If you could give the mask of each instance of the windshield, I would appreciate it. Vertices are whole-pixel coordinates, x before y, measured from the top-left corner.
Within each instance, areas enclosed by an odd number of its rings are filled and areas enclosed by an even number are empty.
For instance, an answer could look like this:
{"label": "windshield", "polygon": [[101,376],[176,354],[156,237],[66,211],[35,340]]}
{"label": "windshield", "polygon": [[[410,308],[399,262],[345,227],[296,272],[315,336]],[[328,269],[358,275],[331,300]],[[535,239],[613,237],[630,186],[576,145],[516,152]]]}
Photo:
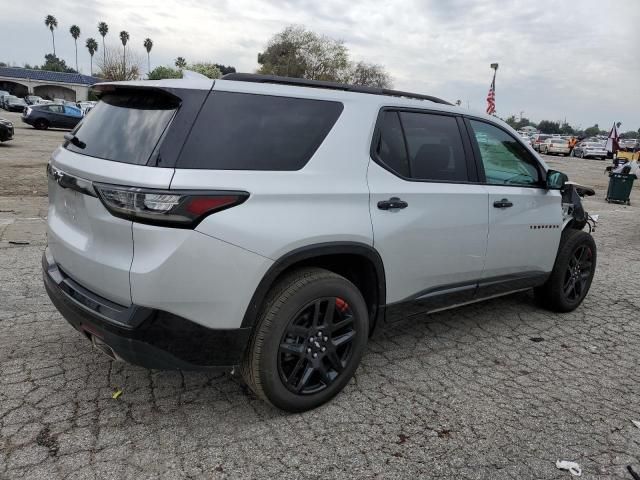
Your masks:
{"label": "windshield", "polygon": [[555,139],[551,140],[551,143],[556,144],[567,144],[567,142],[566,140],[558,139]]}
{"label": "windshield", "polygon": [[85,144],[84,149],[67,141],[65,148],[80,154],[126,163],[142,165],[146,164],[163,133],[176,111],[178,104],[175,98],[164,93],[146,90],[142,91],[131,90],[115,93],[105,94],[91,111],[91,115],[86,117],[79,125],[75,132],[76,137]]}

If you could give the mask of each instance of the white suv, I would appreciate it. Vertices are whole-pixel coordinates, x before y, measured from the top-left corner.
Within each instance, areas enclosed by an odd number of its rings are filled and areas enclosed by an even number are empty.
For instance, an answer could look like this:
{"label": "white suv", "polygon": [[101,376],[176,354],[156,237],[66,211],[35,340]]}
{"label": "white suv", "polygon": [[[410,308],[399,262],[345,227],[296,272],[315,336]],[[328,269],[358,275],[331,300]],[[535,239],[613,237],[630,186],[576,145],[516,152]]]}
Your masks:
{"label": "white suv", "polygon": [[531,288],[545,305],[557,311],[575,310],[587,293],[595,270],[596,248],[591,235],[581,230],[587,222],[580,201],[564,175],[549,169],[509,126],[491,116],[470,114],[437,98],[389,90],[234,73],[221,80],[175,80],[98,84],[101,100],[53,154],[49,166],[48,246],[43,257],[44,281],[52,301],[71,324],[112,357],[151,368],[205,369],[238,367],[252,391],[275,406],[290,411],[303,411],[324,403],[340,391],[354,374],[376,322],[407,315],[434,311]]}

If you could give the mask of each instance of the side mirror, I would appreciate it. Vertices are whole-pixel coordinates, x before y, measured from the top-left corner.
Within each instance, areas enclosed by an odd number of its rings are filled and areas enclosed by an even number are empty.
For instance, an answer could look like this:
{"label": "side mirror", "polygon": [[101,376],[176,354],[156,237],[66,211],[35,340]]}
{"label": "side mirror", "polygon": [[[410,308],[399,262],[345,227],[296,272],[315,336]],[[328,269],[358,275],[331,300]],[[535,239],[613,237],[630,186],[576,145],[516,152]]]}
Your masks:
{"label": "side mirror", "polygon": [[548,170],[546,178],[546,185],[547,189],[553,189],[557,190],[562,189],[565,184],[568,180],[568,176],[561,172],[553,170]]}

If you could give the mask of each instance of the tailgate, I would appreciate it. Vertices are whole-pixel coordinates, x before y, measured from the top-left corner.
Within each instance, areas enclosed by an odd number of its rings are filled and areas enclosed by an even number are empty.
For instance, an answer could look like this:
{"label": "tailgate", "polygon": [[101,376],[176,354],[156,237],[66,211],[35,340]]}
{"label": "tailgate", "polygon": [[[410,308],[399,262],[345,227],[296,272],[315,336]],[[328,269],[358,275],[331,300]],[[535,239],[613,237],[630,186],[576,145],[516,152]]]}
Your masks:
{"label": "tailgate", "polygon": [[86,288],[116,303],[128,306],[131,302],[129,272],[133,257],[132,222],[115,217],[107,210],[96,196],[92,186],[92,181],[116,184],[126,184],[144,187],[168,188],[174,169],[125,164],[84,156],[59,148],[52,157],[48,171],[49,199],[48,224],[48,244],[54,259],[63,272]]}

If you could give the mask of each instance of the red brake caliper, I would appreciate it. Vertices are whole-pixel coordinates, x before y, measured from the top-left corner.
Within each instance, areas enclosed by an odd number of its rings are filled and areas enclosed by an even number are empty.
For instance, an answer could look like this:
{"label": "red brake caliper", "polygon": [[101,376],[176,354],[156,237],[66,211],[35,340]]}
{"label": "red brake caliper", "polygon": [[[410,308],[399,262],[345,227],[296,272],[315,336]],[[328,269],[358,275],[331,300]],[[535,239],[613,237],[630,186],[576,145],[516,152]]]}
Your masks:
{"label": "red brake caliper", "polygon": [[338,297],[335,302],[336,306],[337,309],[342,313],[344,313],[349,307],[346,301]]}

